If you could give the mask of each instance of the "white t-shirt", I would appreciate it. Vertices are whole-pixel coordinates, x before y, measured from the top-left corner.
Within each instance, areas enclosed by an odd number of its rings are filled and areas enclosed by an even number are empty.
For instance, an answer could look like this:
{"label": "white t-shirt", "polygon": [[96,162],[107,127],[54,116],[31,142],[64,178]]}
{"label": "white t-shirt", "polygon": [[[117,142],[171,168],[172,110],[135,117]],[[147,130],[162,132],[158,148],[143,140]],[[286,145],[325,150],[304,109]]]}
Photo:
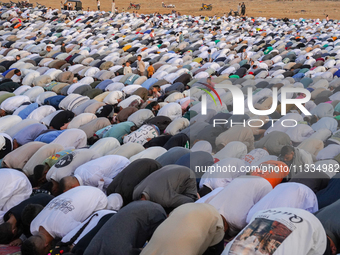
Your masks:
{"label": "white t-shirt", "polygon": [[266,150],[259,148],[258,148],[251,151],[241,159],[245,161],[245,164],[249,166],[250,165],[254,162],[256,162],[260,160],[262,158],[269,155],[269,154]]}
{"label": "white t-shirt", "polygon": [[94,187],[84,186],[80,186],[71,189],[55,198],[44,208],[32,222],[30,229],[32,234],[34,235],[38,234],[40,225],[54,238],[58,237],[62,238],[68,233],[77,227],[84,221],[94,212],[106,208],[107,204],[107,196],[99,189]]}
{"label": "white t-shirt", "polygon": [[91,160],[95,159],[99,157],[95,151],[87,149],[78,149],[62,157],[57,163],[53,165],[47,173],[46,178],[49,182],[51,179],[57,182],[58,182],[64,177],[72,175],[77,168],[82,165]]}
{"label": "white t-shirt", "polygon": [[12,79],[13,82],[19,83],[21,80],[21,76],[19,76],[15,74],[16,75],[13,75],[11,79]]}
{"label": "white t-shirt", "polygon": [[258,212],[252,219],[250,224],[241,231],[232,242],[228,244],[221,255],[237,255],[241,254],[258,255],[264,254],[277,255],[318,255],[323,254],[326,248],[327,240],[325,231],[319,220],[313,214],[301,209],[281,207]]}
{"label": "white t-shirt", "polygon": [[209,203],[215,207],[219,212],[226,219],[228,223],[233,225],[241,230],[246,224],[246,218],[250,209],[267,194],[272,190],[272,186],[268,181],[261,177],[249,176],[242,176],[235,179],[212,199]]}
{"label": "white t-shirt", "polygon": [[318,203],[317,198],[314,192],[310,188],[303,184],[291,182],[287,183],[283,183],[278,185],[270,192],[264,197],[256,204],[250,210],[247,217],[247,223],[249,223],[254,214],[259,211],[279,207],[285,207],[298,208],[306,210],[312,213],[318,212]]}
{"label": "white t-shirt", "polygon": [[6,168],[2,168],[0,171],[0,185],[1,189],[0,196],[0,224],[3,223],[3,216],[8,210],[22,202],[22,201],[28,199],[32,192],[32,187],[28,179],[25,174],[17,170],[13,169]]}
{"label": "white t-shirt", "polygon": [[[85,185],[97,187],[101,189],[106,189],[112,181],[115,176],[119,173],[127,166],[131,163],[126,157],[115,155],[108,155],[93,160],[86,163],[80,166],[75,170],[74,175],[77,179],[81,185]],[[105,181],[101,181],[102,178]]]}
{"label": "white t-shirt", "polygon": [[30,101],[29,97],[22,95],[18,95],[20,96],[16,96],[8,98],[1,103],[0,108],[5,111],[8,112],[13,112],[18,108],[24,103],[26,102],[30,102]]}
{"label": "white t-shirt", "polygon": [[100,6],[100,1],[98,1],[97,4],[97,6]]}
{"label": "white t-shirt", "polygon": [[56,109],[52,106],[48,105],[44,105],[44,106],[39,107],[31,112],[28,116],[27,119],[34,119],[38,121],[39,121],[56,111]]}

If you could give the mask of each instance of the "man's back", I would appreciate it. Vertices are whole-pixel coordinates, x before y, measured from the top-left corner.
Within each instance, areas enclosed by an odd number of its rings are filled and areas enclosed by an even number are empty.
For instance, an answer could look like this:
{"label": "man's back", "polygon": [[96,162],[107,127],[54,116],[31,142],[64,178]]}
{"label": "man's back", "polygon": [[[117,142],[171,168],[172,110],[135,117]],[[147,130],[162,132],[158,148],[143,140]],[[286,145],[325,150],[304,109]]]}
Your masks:
{"label": "man's back", "polygon": [[174,208],[184,203],[190,202],[194,202],[197,198],[196,180],[193,172],[189,168],[181,166],[175,165],[168,165],[151,174],[138,185],[135,189],[133,195],[133,199],[138,200],[143,194],[147,200],[153,201],[159,203],[164,207]]}
{"label": "man's back", "polygon": [[243,229],[234,240],[227,245],[222,255],[257,254],[287,255],[285,254],[296,255],[306,254],[311,255],[324,254],[326,247],[327,241],[325,232],[319,220],[312,214],[304,210],[293,208],[281,207],[279,208],[271,209],[258,212],[252,219],[250,224]]}
{"label": "man's back", "polygon": [[83,187],[76,187],[60,195],[52,200],[31,223],[31,232],[33,235],[38,234],[40,226],[44,227],[49,234],[53,237],[62,237],[76,227],[95,211],[106,208],[107,202],[107,196],[100,190],[98,188],[82,186]]}
{"label": "man's back", "polygon": [[231,224],[240,229],[242,229],[246,224],[246,218],[249,211],[256,203],[272,190],[272,186],[268,181],[260,177],[242,176],[235,179],[219,193],[208,203],[212,205],[226,218],[227,222]]}

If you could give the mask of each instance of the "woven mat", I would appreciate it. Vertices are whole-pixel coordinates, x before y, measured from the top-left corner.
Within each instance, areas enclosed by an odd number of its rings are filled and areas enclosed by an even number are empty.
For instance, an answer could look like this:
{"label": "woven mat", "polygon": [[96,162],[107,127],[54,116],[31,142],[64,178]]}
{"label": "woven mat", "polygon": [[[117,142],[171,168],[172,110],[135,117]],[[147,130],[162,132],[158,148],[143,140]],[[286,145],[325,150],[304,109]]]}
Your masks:
{"label": "woven mat", "polygon": [[0,245],[0,255],[19,255],[21,254],[20,249],[20,247],[13,247],[5,245]]}

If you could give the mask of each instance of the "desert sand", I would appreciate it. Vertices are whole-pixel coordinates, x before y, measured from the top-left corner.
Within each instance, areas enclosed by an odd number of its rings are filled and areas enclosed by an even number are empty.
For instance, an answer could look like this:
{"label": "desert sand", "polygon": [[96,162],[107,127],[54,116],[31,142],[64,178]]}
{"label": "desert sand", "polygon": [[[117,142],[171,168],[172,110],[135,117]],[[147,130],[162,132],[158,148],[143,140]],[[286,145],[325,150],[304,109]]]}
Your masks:
{"label": "desert sand", "polygon": [[[244,1],[247,8],[247,16],[259,17],[292,18],[317,18],[324,19],[328,13],[330,19],[339,19],[340,11],[339,7],[340,1],[309,1],[305,0],[295,1],[283,1],[263,0],[249,1]],[[205,3],[213,5],[213,11],[199,11],[202,1],[190,0],[166,0],[164,4],[173,4],[176,6],[175,10],[187,15],[206,15],[210,16],[217,15],[222,15],[229,12],[230,9],[237,10],[238,1],[205,0]],[[140,0],[134,3],[141,3],[141,8],[138,13],[151,13],[155,12],[168,13],[173,9],[162,8],[162,0],[154,0],[150,1]],[[47,7],[60,8],[60,1],[56,0],[51,1],[45,0],[39,0],[38,2],[45,5]],[[96,10],[97,7],[96,0],[83,0],[83,6],[86,11],[88,6],[92,10]],[[123,7],[126,10],[129,5],[129,1],[120,0],[116,0],[116,7],[121,11]],[[107,11],[111,10],[111,0],[101,0],[101,10]],[[31,0],[30,2],[36,4],[35,0]]]}

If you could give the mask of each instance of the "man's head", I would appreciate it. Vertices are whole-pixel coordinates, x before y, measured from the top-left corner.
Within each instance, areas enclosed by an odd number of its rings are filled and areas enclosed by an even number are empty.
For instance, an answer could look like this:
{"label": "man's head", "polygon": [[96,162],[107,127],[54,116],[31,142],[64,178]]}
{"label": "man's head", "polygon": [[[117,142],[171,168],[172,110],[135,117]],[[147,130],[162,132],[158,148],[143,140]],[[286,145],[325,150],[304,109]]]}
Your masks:
{"label": "man's head", "polygon": [[155,92],[159,92],[160,90],[160,86],[159,85],[155,85],[152,87],[152,91]]}
{"label": "man's head", "polygon": [[293,157],[294,159],[295,150],[294,152],[294,147],[286,145],[287,146],[283,146],[281,150],[281,157],[283,158],[284,162],[288,162],[292,161]]}
{"label": "man's head", "polygon": [[60,194],[59,191],[59,183],[56,181],[52,179],[51,180],[52,184],[51,193],[53,196],[58,196]]}
{"label": "man's head", "polygon": [[45,238],[43,236],[39,235],[34,235],[36,236],[32,236],[25,241],[24,242],[21,247],[21,254],[24,255],[44,255],[48,254],[49,251],[51,246],[50,243],[46,242]]}
{"label": "man's head", "polygon": [[21,76],[21,71],[19,69],[15,69],[17,70],[14,70],[14,74],[18,76]]}
{"label": "man's head", "polygon": [[241,230],[237,228],[232,224],[228,223],[224,216],[221,213],[220,215],[223,221],[225,235],[225,239],[230,239],[236,236],[240,231]]}
{"label": "man's head", "polygon": [[141,55],[138,55],[137,58],[138,61],[141,61],[142,57]]}
{"label": "man's head", "polygon": [[52,48],[51,46],[47,46],[46,49],[47,52],[49,52],[53,49]]}
{"label": "man's head", "polygon": [[16,59],[17,61],[21,59],[20,55],[16,55]]}
{"label": "man's head", "polygon": [[8,244],[14,239],[15,233],[16,232],[13,228],[11,223],[7,222],[6,222],[0,225],[0,244]]}
{"label": "man's head", "polygon": [[115,105],[113,110],[114,112],[114,113],[118,114],[122,109],[122,107],[117,105]]}
{"label": "man's head", "polygon": [[127,61],[125,65],[128,67],[130,66],[130,61]]}
{"label": "man's head", "polygon": [[62,42],[61,46],[65,46],[65,44],[66,43]]}
{"label": "man's head", "polygon": [[34,177],[38,184],[38,186],[46,182],[46,175],[49,169],[49,166],[46,164],[43,164],[35,166],[34,171]]}
{"label": "man's head", "polygon": [[44,208],[42,205],[36,204],[29,204],[27,205],[26,205],[21,214],[21,222],[24,228],[29,228],[29,227],[34,219]]}
{"label": "man's head", "polygon": [[13,139],[13,150],[14,150],[21,146],[16,139]]}
{"label": "man's head", "polygon": [[67,176],[67,177],[62,178],[59,183],[59,189],[60,193],[63,193],[69,190],[78,186],[80,186],[79,182],[76,177],[71,176]]}
{"label": "man's head", "polygon": [[335,244],[332,239],[328,236],[327,237],[327,247],[325,252],[324,255],[336,255],[337,253],[337,248]]}
{"label": "man's head", "polygon": [[156,104],[151,108],[155,111],[159,111],[160,110],[160,106],[157,102],[157,104]]}
{"label": "man's head", "polygon": [[0,117],[5,116],[6,115],[6,111],[2,109],[0,109]]}

